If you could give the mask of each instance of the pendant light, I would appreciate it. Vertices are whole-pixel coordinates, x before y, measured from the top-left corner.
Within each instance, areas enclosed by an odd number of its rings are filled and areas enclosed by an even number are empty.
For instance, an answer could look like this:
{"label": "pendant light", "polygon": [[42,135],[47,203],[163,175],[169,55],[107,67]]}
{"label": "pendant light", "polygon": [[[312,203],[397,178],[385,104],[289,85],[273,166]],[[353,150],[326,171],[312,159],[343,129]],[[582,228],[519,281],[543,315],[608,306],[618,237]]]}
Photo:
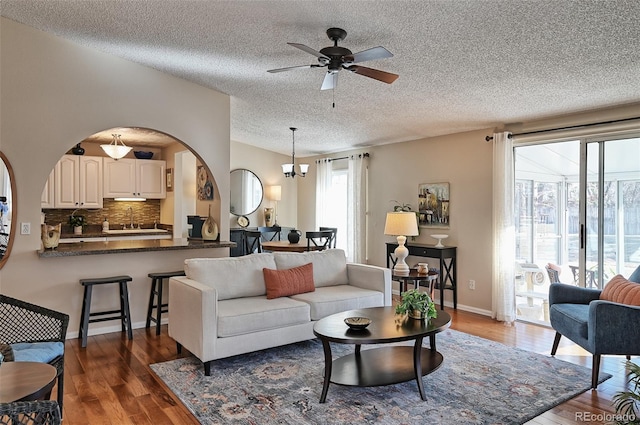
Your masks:
{"label": "pendant light", "polygon": [[113,138],[111,144],[104,144],[100,145],[107,155],[116,160],[124,157],[130,152],[132,148],[125,145],[120,139],[121,135],[119,134],[112,134]]}
{"label": "pendant light", "polygon": [[290,129],[292,132],[293,145],[292,152],[292,158],[291,163],[282,164],[282,169],[285,177],[295,178],[296,175],[300,175],[301,177],[305,177],[308,170],[309,164],[299,164],[300,169],[300,173],[295,173],[295,132],[298,128],[290,127]]}

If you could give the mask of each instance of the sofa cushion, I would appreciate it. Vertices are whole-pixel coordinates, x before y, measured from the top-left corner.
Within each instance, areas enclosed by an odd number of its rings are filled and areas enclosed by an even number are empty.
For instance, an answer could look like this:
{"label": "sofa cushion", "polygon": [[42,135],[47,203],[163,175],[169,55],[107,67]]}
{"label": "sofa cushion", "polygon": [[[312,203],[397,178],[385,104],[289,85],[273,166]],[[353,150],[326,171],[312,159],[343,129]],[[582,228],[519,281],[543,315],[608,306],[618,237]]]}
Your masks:
{"label": "sofa cushion", "polygon": [[291,298],[298,301],[302,301],[309,304],[311,308],[311,320],[318,320],[329,315],[336,313],[354,309],[382,306],[384,305],[384,295],[382,292],[365,289],[349,285],[338,285],[334,286],[317,288],[315,292],[293,295]]}
{"label": "sofa cushion", "polygon": [[218,302],[218,320],[217,327],[218,337],[228,337],[284,327],[309,322],[310,320],[310,308],[308,304],[285,297],[269,300],[264,296],[251,297],[231,299]]}
{"label": "sofa cushion", "polygon": [[17,343],[11,344],[14,356],[16,362],[25,361],[48,363],[60,356],[62,356],[64,352],[64,343],[60,342],[37,342],[33,343]]}
{"label": "sofa cushion", "polygon": [[588,336],[588,328],[589,308],[589,304],[561,304],[553,304],[550,308],[551,323],[554,329],[575,342],[579,339],[587,340]]}
{"label": "sofa cushion", "polygon": [[274,257],[276,265],[278,270],[294,268],[309,263],[313,263],[313,273],[314,283],[316,288],[336,285],[343,285],[348,283],[345,251],[340,249],[330,249],[322,251],[314,251],[301,253],[275,252]]}
{"label": "sofa cushion", "polygon": [[188,278],[217,289],[218,295],[218,300],[223,300],[235,298],[260,296],[266,294],[265,285],[262,268],[276,269],[276,264],[271,253],[257,253],[240,257],[206,258],[185,259],[185,273]]}
{"label": "sofa cushion", "polygon": [[628,280],[633,282],[640,283],[640,266],[638,266],[633,273],[629,276]]}
{"label": "sofa cushion", "polygon": [[309,292],[313,292],[315,288],[313,280],[313,264],[309,263],[302,266],[283,270],[275,270],[264,268],[263,271],[266,289],[267,299],[271,299],[303,293]]}
{"label": "sofa cushion", "polygon": [[607,283],[600,296],[600,299],[628,305],[640,306],[640,284],[638,283],[632,282],[626,279],[621,275],[616,275]]}

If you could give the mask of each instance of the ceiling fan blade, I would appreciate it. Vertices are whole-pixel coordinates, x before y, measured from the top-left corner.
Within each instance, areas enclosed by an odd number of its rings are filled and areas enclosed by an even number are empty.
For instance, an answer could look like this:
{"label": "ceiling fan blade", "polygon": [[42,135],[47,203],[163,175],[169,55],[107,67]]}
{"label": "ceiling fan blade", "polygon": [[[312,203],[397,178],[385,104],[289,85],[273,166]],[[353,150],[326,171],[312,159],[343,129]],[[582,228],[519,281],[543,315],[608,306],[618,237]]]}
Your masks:
{"label": "ceiling fan blade", "polygon": [[275,73],[287,71],[297,69],[307,69],[311,68],[322,67],[322,65],[314,64],[310,64],[312,65],[305,65],[289,67],[274,69],[266,71],[270,73]]}
{"label": "ceiling fan blade", "polygon": [[350,66],[344,68],[355,73],[372,78],[385,83],[390,84],[394,82],[399,76],[399,75],[383,71],[365,67],[356,65]]}
{"label": "ceiling fan blade", "polygon": [[319,58],[326,58],[326,56],[319,52],[305,45],[297,43],[286,43],[288,44],[299,49],[311,54]]}
{"label": "ceiling fan blade", "polygon": [[322,86],[321,85],[321,90],[329,90],[333,89],[338,86],[337,85],[338,76],[338,72],[334,72],[328,71],[325,75]]}
{"label": "ceiling fan blade", "polygon": [[378,59],[389,58],[394,55],[385,48],[381,46],[376,47],[372,48],[345,57],[345,59],[352,63],[356,63]]}

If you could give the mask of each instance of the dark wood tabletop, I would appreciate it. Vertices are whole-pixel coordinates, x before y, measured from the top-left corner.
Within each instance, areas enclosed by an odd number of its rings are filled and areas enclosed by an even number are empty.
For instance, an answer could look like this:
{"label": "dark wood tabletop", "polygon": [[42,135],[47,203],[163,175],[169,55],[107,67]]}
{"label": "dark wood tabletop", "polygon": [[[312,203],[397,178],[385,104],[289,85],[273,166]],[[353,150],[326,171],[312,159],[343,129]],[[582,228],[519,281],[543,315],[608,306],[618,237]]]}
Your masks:
{"label": "dark wood tabletop", "polygon": [[17,362],[3,362],[0,368],[0,403],[8,403],[16,401],[25,401],[43,399],[48,398],[55,381],[57,374],[56,368],[46,363],[32,362]]}
{"label": "dark wood tabletop", "polygon": [[263,250],[268,251],[300,252],[305,252],[309,250],[314,251],[323,249],[322,247],[311,245],[308,250],[306,240],[304,242],[292,243],[288,241],[268,241],[262,242],[262,246]]}

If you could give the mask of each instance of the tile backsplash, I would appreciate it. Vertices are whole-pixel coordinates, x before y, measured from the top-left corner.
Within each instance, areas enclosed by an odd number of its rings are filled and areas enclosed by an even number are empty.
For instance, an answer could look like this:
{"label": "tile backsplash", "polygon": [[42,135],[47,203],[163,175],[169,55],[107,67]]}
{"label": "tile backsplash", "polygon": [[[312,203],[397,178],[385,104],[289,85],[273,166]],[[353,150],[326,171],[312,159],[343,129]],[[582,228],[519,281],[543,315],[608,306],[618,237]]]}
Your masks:
{"label": "tile backsplash", "polygon": [[[136,227],[140,224],[144,228],[152,228],[155,220],[160,225],[160,199],[137,202],[115,201],[112,199],[104,199],[103,205],[103,209],[45,209],[41,210],[45,213],[45,223],[51,225],[56,225],[61,223],[65,226],[69,225],[69,216],[76,210],[75,216],[84,216],[88,225],[101,225],[106,216],[112,229],[122,228],[122,224],[129,226],[131,220],[130,216],[129,207],[132,207],[134,223]],[[162,223],[165,224],[174,224],[172,223]]]}

